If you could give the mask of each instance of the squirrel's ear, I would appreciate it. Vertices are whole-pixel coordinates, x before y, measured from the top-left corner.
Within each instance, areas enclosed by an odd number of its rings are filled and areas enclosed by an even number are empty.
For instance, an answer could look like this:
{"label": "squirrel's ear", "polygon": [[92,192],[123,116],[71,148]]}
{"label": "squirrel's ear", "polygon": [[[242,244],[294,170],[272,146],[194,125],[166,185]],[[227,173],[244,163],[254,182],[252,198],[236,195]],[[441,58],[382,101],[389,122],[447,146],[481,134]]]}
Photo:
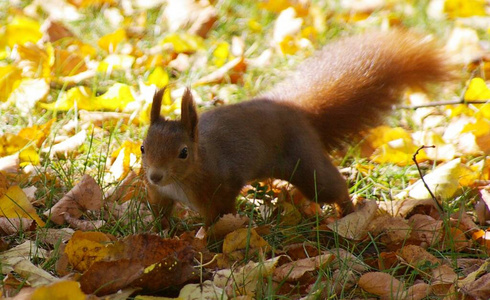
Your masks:
{"label": "squirrel's ear", "polygon": [[191,138],[196,138],[198,118],[194,100],[191,91],[187,87],[182,98],[181,109],[181,121]]}
{"label": "squirrel's ear", "polygon": [[154,96],[153,99],[151,110],[150,119],[150,123],[153,124],[159,120],[160,119],[160,115],[162,99],[164,95],[166,88],[167,87],[164,87],[157,91]]}

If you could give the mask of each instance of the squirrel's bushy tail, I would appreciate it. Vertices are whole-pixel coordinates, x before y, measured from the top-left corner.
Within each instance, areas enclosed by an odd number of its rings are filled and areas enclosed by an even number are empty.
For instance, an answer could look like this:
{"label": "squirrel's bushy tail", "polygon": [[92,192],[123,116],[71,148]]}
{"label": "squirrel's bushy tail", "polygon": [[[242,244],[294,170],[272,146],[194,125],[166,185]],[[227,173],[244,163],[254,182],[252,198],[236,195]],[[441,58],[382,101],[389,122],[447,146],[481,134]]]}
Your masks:
{"label": "squirrel's bushy tail", "polygon": [[327,149],[333,147],[346,138],[378,123],[382,117],[398,100],[406,87],[418,86],[423,88],[430,83],[450,80],[454,78],[454,67],[449,63],[443,50],[435,41],[406,30],[392,30],[387,32],[373,32],[341,39],[328,45],[301,64],[293,75],[277,85],[274,89],[264,96],[270,99],[287,102],[297,106],[306,112],[320,135]]}

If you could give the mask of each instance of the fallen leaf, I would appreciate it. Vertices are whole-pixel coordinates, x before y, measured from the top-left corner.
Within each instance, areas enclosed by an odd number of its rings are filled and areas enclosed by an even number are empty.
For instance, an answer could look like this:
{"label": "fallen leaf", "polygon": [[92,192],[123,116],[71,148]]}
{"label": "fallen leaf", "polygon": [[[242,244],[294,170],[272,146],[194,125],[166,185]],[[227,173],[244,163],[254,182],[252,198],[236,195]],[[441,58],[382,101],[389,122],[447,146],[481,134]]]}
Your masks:
{"label": "fallen leaf", "polygon": [[249,223],[249,218],[245,216],[242,216],[238,214],[235,215],[231,214],[226,214],[211,226],[207,235],[217,240],[221,240],[228,234],[238,229],[243,227]]}
{"label": "fallen leaf", "polygon": [[361,208],[354,212],[333,223],[328,224],[328,228],[337,233],[342,237],[354,240],[361,240],[367,235],[368,231],[369,225],[374,218],[378,207],[375,201],[367,201]]}
{"label": "fallen leaf", "polygon": [[405,260],[406,260],[409,265],[416,267],[423,264],[427,262],[431,263],[433,265],[440,264],[439,260],[434,256],[421,247],[414,245],[407,245],[400,249],[397,253]]}
{"label": "fallen leaf", "polygon": [[42,149],[42,152],[49,153],[50,158],[61,156],[67,157],[69,153],[76,151],[85,141],[87,137],[87,133],[85,130],[81,130],[80,132],[60,143]]}
{"label": "fallen leaf", "polygon": [[301,281],[301,277],[306,273],[320,269],[324,267],[328,264],[334,259],[334,255],[327,253],[314,257],[301,259],[284,264],[276,268],[274,272],[274,279],[278,281],[289,281],[294,282]]}
{"label": "fallen leaf", "polygon": [[72,217],[77,218],[81,217],[84,211],[89,210],[99,210],[102,206],[102,199],[103,195],[101,189],[92,177],[86,174],[82,178],[78,184],[76,185],[62,198],[52,207],[43,214],[48,217],[55,223],[59,225],[63,224],[65,220],[62,214],[67,213]]}
{"label": "fallen leaf", "polygon": [[64,299],[83,300],[88,297],[81,291],[80,287],[80,283],[75,281],[59,281],[46,286],[42,286],[37,288],[32,295],[30,299],[35,300],[60,300]]}
{"label": "fallen leaf", "polygon": [[39,217],[36,211],[32,205],[27,198],[25,194],[19,186],[11,186],[7,191],[0,199],[0,215],[9,218],[17,218],[22,217],[31,219],[35,221],[40,226],[44,226],[45,224]]}
{"label": "fallen leaf", "polygon": [[238,250],[263,248],[270,249],[270,245],[260,236],[256,232],[253,228],[240,228],[226,235],[223,244],[223,254],[229,254]]}
{"label": "fallen leaf", "polygon": [[390,299],[403,299],[404,292],[403,291],[403,284],[397,279],[391,275],[386,273],[380,272],[369,272],[362,275],[359,279],[358,284],[361,288],[370,293],[374,294],[378,296],[387,297],[393,297]]}
{"label": "fallen leaf", "polygon": [[10,218],[0,217],[0,236],[7,235],[12,235],[20,232],[31,231],[35,229],[34,222],[34,220],[25,218]]}

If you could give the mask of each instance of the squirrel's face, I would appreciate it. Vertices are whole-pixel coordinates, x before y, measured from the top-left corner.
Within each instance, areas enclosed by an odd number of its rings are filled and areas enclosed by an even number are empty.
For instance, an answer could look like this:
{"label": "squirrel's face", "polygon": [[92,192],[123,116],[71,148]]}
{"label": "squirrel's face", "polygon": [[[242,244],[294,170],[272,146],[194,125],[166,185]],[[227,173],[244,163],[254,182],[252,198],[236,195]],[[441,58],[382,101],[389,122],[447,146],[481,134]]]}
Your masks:
{"label": "squirrel's face", "polygon": [[151,113],[151,124],[144,142],[141,148],[143,165],[149,183],[160,186],[165,186],[169,184],[178,183],[194,171],[197,164],[198,155],[197,150],[197,126],[198,118],[191,92],[188,88],[183,95],[181,108],[182,112],[180,121],[172,121],[166,120],[160,116],[160,112],[161,102],[165,89],[162,89],[154,95]]}
{"label": "squirrel's face", "polygon": [[142,160],[148,182],[155,185],[163,186],[181,181],[192,172],[197,160],[197,144],[186,132],[185,128],[178,121],[166,121],[161,123],[153,124],[149,128],[147,136],[141,147],[142,155]]}

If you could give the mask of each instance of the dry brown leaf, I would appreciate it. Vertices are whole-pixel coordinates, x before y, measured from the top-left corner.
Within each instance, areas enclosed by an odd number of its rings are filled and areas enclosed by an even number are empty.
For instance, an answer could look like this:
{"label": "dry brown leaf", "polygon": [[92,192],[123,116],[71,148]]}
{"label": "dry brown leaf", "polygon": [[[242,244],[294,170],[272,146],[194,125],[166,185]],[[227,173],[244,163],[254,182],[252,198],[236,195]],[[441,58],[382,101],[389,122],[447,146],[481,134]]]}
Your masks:
{"label": "dry brown leaf", "polygon": [[364,238],[367,234],[368,230],[370,224],[374,218],[377,210],[377,205],[375,201],[367,201],[361,208],[354,212],[335,222],[328,225],[331,230],[337,233],[342,237],[354,240],[360,240]]}
{"label": "dry brown leaf", "polygon": [[359,279],[358,284],[361,288],[370,293],[374,294],[378,296],[387,297],[393,297],[390,299],[402,299],[403,291],[403,284],[397,279],[391,275],[386,273],[380,272],[370,272],[362,275]]}
{"label": "dry brown leaf", "polygon": [[424,299],[430,295],[431,291],[431,286],[425,283],[418,283],[408,288],[406,294],[406,300],[420,300]]}
{"label": "dry brown leaf", "polygon": [[52,42],[65,38],[74,37],[74,35],[64,24],[59,21],[53,20],[49,18],[47,19],[46,19],[41,27],[41,31],[43,31],[44,35],[44,39],[45,39],[50,42]]}
{"label": "dry brown leaf", "polygon": [[234,298],[238,296],[246,296],[253,297],[258,286],[258,282],[262,280],[273,273],[280,260],[286,258],[283,256],[277,256],[277,257],[261,262],[256,262],[250,261],[244,266],[233,270],[227,269],[216,271],[213,282],[215,286],[225,289],[227,295]]}
{"label": "dry brown leaf", "polygon": [[302,244],[297,243],[299,244],[295,244],[285,245],[284,250],[285,254],[289,256],[293,261],[295,260],[302,259],[310,257],[318,256],[320,252],[320,250],[316,247],[310,244],[306,243],[300,243]]}
{"label": "dry brown leaf", "polygon": [[10,235],[15,234],[20,232],[31,231],[35,229],[35,225],[34,220],[25,218],[10,218],[0,217],[0,236],[6,235]]}
{"label": "dry brown leaf", "polygon": [[421,243],[425,243],[429,246],[439,244],[443,236],[443,223],[441,220],[437,220],[427,215],[416,214],[411,216],[409,220],[409,224],[412,228],[412,239]]}
{"label": "dry brown leaf", "polygon": [[301,279],[305,273],[318,270],[328,264],[334,259],[334,255],[327,253],[314,257],[301,259],[284,264],[275,269],[274,274],[274,279],[278,281],[301,281]]}
{"label": "dry brown leaf", "polygon": [[[393,201],[382,201],[378,202],[379,208],[385,211],[393,216],[399,216],[404,218],[411,214],[415,210],[419,211],[420,210],[431,212],[429,211],[433,210],[437,210],[436,205],[433,199],[422,199],[424,200],[406,198],[406,199]],[[429,215],[431,213],[426,213]]]}
{"label": "dry brown leaf", "polygon": [[328,249],[327,252],[333,255],[334,259],[330,265],[332,269],[339,269],[341,270],[346,267],[350,270],[353,270],[357,272],[362,273],[368,270],[368,266],[362,261],[354,255],[346,250],[341,248]]}
{"label": "dry brown leaf", "polygon": [[475,212],[479,221],[480,225],[483,225],[490,221],[490,193],[485,189],[481,189],[480,192],[479,198],[477,203],[475,206]]}
{"label": "dry brown leaf", "polygon": [[414,266],[425,264],[426,262],[430,262],[430,263],[435,265],[440,263],[438,259],[434,256],[421,247],[414,245],[407,245],[399,250],[398,253],[408,264]]}
{"label": "dry brown leaf", "polygon": [[63,213],[63,215],[65,222],[73,228],[78,230],[87,231],[95,230],[100,228],[106,224],[107,223],[103,220],[83,220],[76,218],[70,217],[72,216],[68,213]]}
{"label": "dry brown leaf", "polygon": [[380,242],[386,245],[389,249],[394,250],[402,246],[406,240],[410,237],[411,229],[406,220],[400,217],[394,217],[387,215],[383,215],[376,218],[371,222],[370,227],[370,231],[373,236],[378,236]]}
{"label": "dry brown leaf", "polygon": [[212,225],[209,230],[208,235],[209,236],[217,240],[220,240],[228,234],[234,231],[247,225],[250,221],[248,217],[237,214],[233,215],[234,214],[226,214],[220,218],[217,222]]}
{"label": "dry brown leaf", "polygon": [[83,122],[90,123],[98,127],[111,128],[122,122],[124,124],[128,124],[131,117],[131,115],[127,113],[113,112],[106,112],[94,111],[80,110],[79,112],[80,120]]}
{"label": "dry brown leaf", "polygon": [[473,297],[475,299],[490,299],[490,273],[487,273],[474,281],[464,285],[461,288],[461,292],[466,295]]}
{"label": "dry brown leaf", "polygon": [[6,251],[0,253],[0,260],[2,263],[2,268],[3,272],[15,271],[18,275],[27,280],[28,279],[29,283],[34,287],[50,284],[57,279],[49,273],[31,263],[31,258],[38,257],[44,258],[48,256],[48,252],[40,248],[34,243],[30,241],[26,241],[26,242]]}
{"label": "dry brown leaf", "polygon": [[67,213],[74,218],[80,218],[85,210],[99,210],[102,206],[102,192],[100,188],[93,178],[87,174],[82,177],[80,182],[76,185],[61,199],[49,210],[44,213],[47,217],[50,217],[53,222],[59,225],[63,224],[65,221],[63,214]]}

